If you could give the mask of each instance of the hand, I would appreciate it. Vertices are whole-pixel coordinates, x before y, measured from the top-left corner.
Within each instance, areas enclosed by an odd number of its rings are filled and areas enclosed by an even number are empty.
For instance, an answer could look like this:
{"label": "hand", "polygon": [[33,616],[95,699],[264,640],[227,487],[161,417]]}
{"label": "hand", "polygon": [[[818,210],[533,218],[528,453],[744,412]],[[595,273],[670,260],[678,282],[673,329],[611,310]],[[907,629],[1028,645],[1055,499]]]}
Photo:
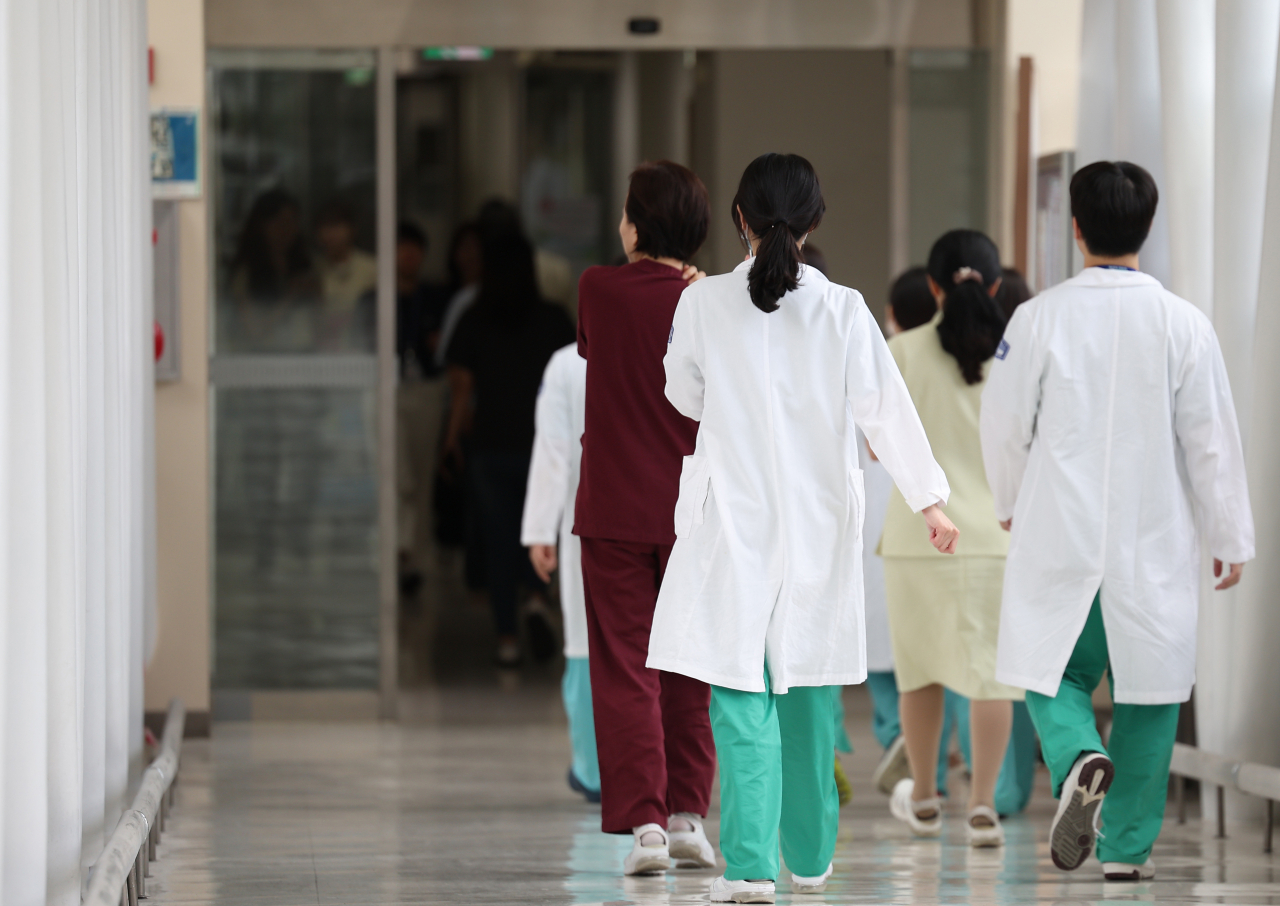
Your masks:
{"label": "hand", "polygon": [[699,270],[696,266],[692,265],[686,264],[682,271],[682,276],[685,281],[690,284],[706,277],[708,275],[703,271]]}
{"label": "hand", "polygon": [[[1215,590],[1224,590],[1232,587],[1239,583],[1241,578],[1244,564],[1241,563],[1229,564],[1229,572],[1226,578],[1215,586]],[[1224,565],[1221,560],[1214,559],[1214,574],[1215,578],[1221,578]]]}
{"label": "hand", "polygon": [[946,554],[954,554],[959,531],[943,512],[939,505],[935,504],[925,508],[922,512],[930,531],[930,541],[939,552]]}
{"label": "hand", "polygon": [[552,573],[556,570],[558,562],[556,546],[552,545],[536,544],[529,547],[529,557],[536,574],[545,583],[549,583]]}
{"label": "hand", "polygon": [[1011,531],[1012,519],[1012,518],[1006,520],[1000,521],[1000,527],[1007,532]]}

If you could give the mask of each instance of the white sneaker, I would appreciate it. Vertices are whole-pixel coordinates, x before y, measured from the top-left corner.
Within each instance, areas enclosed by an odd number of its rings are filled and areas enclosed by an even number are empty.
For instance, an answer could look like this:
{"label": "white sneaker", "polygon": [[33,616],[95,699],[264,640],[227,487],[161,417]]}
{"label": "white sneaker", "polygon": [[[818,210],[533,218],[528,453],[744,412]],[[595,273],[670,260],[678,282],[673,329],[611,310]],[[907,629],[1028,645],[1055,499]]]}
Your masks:
{"label": "white sneaker", "polygon": [[[702,819],[694,813],[677,813],[669,818],[669,850],[671,858],[675,860],[678,867],[714,868],[717,863],[714,849],[706,836]],[[670,829],[678,820],[683,820],[692,826],[692,830],[676,830]]]}
{"label": "white sneaker", "polygon": [[1140,881],[1153,879],[1155,875],[1155,865],[1149,857],[1142,865],[1114,862],[1103,862],[1104,879],[1108,881]]}
{"label": "white sneaker", "polygon": [[[914,780],[907,778],[899,781],[895,786],[890,801],[890,809],[893,816],[908,824],[914,834],[919,837],[934,838],[941,836],[942,830],[942,802],[937,797],[919,802],[913,802],[912,795],[914,788]],[[923,818],[918,813],[934,811],[933,817]]]}
{"label": "white sneaker", "polygon": [[[634,842],[633,849],[624,860],[624,874],[628,876],[659,873],[664,872],[671,867],[668,832],[658,824],[651,823],[633,828]],[[649,834],[661,835],[661,843],[656,845],[642,845],[642,839]]]}
{"label": "white sneaker", "polygon": [[710,889],[710,901],[717,903],[760,904],[775,904],[775,884],[771,881],[728,880],[722,876],[714,880]]}
{"label": "white sneaker", "polygon": [[792,873],[791,882],[793,894],[819,894],[825,891],[827,882],[833,872],[833,865],[829,864],[824,873],[817,877],[805,877]]}
{"label": "white sneaker", "polygon": [[[966,832],[969,845],[976,848],[998,847],[1003,845],[1005,841],[1005,835],[998,814],[992,809],[986,805],[976,807],[969,812],[966,824]],[[975,819],[985,819],[987,821],[974,825]]]}
{"label": "white sneaker", "polygon": [[1115,768],[1110,759],[1102,753],[1092,752],[1079,756],[1063,785],[1058,809],[1050,829],[1050,852],[1053,863],[1062,871],[1072,871],[1080,867],[1089,857],[1096,837],[1100,810],[1105,796],[1114,778]]}
{"label": "white sneaker", "polygon": [[884,752],[872,776],[872,780],[876,787],[886,795],[891,796],[898,782],[912,776],[905,746],[905,735],[899,734]]}

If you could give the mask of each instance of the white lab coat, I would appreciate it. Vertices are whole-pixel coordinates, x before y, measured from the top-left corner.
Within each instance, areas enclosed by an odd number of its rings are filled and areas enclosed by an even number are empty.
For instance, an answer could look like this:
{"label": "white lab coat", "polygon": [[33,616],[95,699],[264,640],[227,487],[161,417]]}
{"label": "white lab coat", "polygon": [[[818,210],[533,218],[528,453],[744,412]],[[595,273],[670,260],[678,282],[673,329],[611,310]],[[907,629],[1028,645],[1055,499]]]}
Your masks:
{"label": "white lab coat", "polygon": [[868,542],[864,543],[862,556],[865,597],[865,613],[867,665],[868,672],[889,672],[893,670],[892,645],[888,619],[883,560],[876,552],[878,539],[882,531],[893,484],[892,479],[882,463],[871,458],[866,441],[859,430],[858,444],[859,463],[863,471],[865,505],[864,534]]}
{"label": "white lab coat", "polygon": [[522,521],[521,542],[525,547],[536,544],[559,545],[558,571],[564,628],[564,655],[571,658],[588,657],[587,627],[581,565],[580,539],[572,533],[573,520],[564,516],[572,513],[579,482],[585,412],[586,360],[579,356],[575,342],[560,349],[549,360],[539,392],[535,413],[535,436]]}
{"label": "white lab coat", "polygon": [[1237,421],[1220,347],[1208,318],[1147,274],[1091,267],[1017,308],[987,377],[980,417],[985,466],[999,520],[1014,519],[1004,585],[996,671],[998,681],[1053,696],[1099,589],[1117,703],[1160,704],[1186,701],[1194,683],[1200,555],[1195,509],[1212,555],[1226,562],[1244,562],[1254,557],[1254,532]]}
{"label": "white lab coat", "polygon": [[878,326],[857,292],[831,283],[815,269],[802,265],[799,287],[780,300],[780,309],[768,315],[752,305],[747,288],[748,261],[732,273],[700,280],[685,290],[676,310],[665,364],[667,397],[679,412],[701,422],[694,454],[684,460],[674,520],[676,537],[653,617],[648,666],[742,691],[763,692],[766,661],[775,694],[794,686],[851,685],[865,680],[862,556],[863,488],[854,428],[860,425],[915,511],[947,499],[949,488]]}

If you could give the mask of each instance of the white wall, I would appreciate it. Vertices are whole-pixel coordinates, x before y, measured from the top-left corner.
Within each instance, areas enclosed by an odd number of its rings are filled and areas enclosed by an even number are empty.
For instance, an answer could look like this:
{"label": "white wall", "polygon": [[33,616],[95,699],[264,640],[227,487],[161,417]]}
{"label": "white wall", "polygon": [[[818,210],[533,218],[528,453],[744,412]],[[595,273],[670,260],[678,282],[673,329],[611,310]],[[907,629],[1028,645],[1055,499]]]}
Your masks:
{"label": "white wall", "polygon": [[[146,675],[146,706],[149,711],[163,710],[172,696],[180,696],[191,712],[209,711],[211,551],[209,393],[207,371],[208,349],[208,207],[206,198],[179,202],[182,378],[178,382],[157,385],[155,404],[156,458],[158,645]],[[151,106],[205,106],[204,0],[161,0],[148,4],[148,39],[155,56],[155,77],[150,94]],[[201,123],[203,150],[207,147],[206,123]],[[207,176],[207,158],[201,163]]]}

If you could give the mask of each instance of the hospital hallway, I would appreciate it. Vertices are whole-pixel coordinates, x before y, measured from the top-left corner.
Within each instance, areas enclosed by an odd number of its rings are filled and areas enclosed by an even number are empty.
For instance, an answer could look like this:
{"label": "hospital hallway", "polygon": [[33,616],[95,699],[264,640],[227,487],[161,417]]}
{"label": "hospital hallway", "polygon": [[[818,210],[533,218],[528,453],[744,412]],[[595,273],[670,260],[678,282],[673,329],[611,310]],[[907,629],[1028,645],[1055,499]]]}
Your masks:
{"label": "hospital hallway", "polygon": [[[401,723],[220,722],[209,740],[187,740],[176,809],[147,886],[151,906],[232,903],[253,906],[313,904],[679,904],[707,902],[707,890],[717,870],[671,871],[664,877],[622,878],[620,865],[631,838],[598,833],[599,810],[568,790],[563,780],[570,753],[556,684],[545,675],[510,685],[472,683],[406,693]],[[1263,855],[1258,828],[1228,826],[1228,840],[1215,840],[1211,823],[1175,824],[1173,804],[1153,856],[1160,874],[1153,884],[1104,883],[1096,860],[1070,876],[1056,871],[1048,859],[1047,830],[1054,808],[1043,766],[1029,813],[1007,821],[1008,845],[1001,851],[972,850],[964,845],[962,817],[952,801],[944,841],[913,841],[870,782],[878,751],[870,732],[870,703],[862,686],[845,690],[846,722],[857,753],[844,759],[856,795],[842,812],[834,878],[822,896],[794,896],[779,883],[778,903],[1117,903],[1129,901],[1257,904],[1280,901],[1272,858]],[[718,841],[718,801],[707,824],[710,839]]]}

